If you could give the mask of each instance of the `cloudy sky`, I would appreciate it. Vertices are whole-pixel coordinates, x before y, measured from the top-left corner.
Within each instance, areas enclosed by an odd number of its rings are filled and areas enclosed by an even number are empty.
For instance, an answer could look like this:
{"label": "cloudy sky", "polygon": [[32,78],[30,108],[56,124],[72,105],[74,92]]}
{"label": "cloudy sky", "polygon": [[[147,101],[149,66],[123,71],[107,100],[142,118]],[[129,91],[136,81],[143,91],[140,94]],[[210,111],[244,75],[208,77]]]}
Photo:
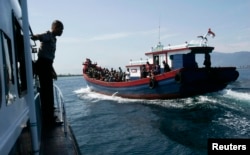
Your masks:
{"label": "cloudy sky", "polygon": [[118,68],[119,66],[123,68],[128,64],[130,59],[135,60],[146,59],[145,52],[149,52],[151,47],[156,45],[160,40],[163,45],[169,45],[182,44],[186,41],[197,39],[197,36],[205,34],[209,27],[216,34],[216,38],[209,38],[208,44],[215,47],[215,51],[222,52],[227,52],[250,51],[250,0],[152,0],[59,0],[28,0],[29,19],[32,29],[35,34],[43,33],[50,29],[53,20],[58,19],[63,22],[65,28],[62,36],[58,37],[56,55],[54,66],[58,74],[82,74],[82,63],[86,58],[90,58],[93,62],[97,62],[99,66]]}

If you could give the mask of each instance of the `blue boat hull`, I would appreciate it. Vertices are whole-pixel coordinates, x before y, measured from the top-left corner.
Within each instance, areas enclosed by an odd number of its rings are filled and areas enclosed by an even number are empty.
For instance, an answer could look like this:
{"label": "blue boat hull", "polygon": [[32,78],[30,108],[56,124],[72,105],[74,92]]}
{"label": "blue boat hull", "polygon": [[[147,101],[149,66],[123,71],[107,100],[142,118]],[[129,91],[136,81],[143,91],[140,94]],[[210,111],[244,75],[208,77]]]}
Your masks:
{"label": "blue boat hull", "polygon": [[119,96],[124,98],[143,99],[167,99],[180,98],[187,97],[195,95],[213,92],[224,89],[230,82],[234,81],[238,78],[239,74],[234,67],[224,67],[222,68],[212,68],[208,69],[204,68],[191,68],[193,69],[184,68],[161,74],[155,76],[153,80],[149,78],[145,78],[132,81],[124,82],[106,82],[98,80],[91,78],[89,78],[87,74],[83,74],[86,81],[89,87],[92,91],[97,92],[102,94]]}

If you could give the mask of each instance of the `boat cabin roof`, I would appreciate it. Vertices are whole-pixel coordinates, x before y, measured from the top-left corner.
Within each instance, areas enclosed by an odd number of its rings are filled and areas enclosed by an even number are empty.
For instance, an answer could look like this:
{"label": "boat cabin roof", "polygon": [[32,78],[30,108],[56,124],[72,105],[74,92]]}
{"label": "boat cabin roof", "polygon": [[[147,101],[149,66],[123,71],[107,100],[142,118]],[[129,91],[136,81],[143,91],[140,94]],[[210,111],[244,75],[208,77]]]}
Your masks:
{"label": "boat cabin roof", "polygon": [[198,54],[211,53],[215,47],[207,46],[207,44],[184,44],[173,46],[167,45],[169,46],[164,47],[159,41],[159,44],[154,48],[152,48],[150,52],[145,53],[146,56],[152,55],[165,54],[169,53],[176,54],[184,54],[191,53]]}

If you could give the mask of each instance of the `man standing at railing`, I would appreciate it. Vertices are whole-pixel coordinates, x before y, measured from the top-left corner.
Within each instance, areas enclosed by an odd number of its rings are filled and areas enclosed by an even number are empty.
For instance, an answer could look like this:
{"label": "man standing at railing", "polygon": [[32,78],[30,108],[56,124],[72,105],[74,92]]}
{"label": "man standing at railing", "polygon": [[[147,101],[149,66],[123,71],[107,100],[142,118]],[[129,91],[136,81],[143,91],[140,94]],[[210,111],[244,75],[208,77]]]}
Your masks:
{"label": "man standing at railing", "polygon": [[56,36],[61,36],[61,35],[63,31],[64,27],[61,21],[57,20],[56,20],[52,23],[51,30],[52,31],[47,31],[46,33],[34,35],[30,37],[33,40],[38,40],[41,42],[38,54],[38,59],[36,63],[37,70],[39,78],[40,86],[40,95],[42,112],[43,124],[50,127],[59,124],[56,122],[56,118],[54,115],[54,105],[53,84],[53,78],[56,78],[56,74],[53,68],[53,62],[55,57],[56,45]]}

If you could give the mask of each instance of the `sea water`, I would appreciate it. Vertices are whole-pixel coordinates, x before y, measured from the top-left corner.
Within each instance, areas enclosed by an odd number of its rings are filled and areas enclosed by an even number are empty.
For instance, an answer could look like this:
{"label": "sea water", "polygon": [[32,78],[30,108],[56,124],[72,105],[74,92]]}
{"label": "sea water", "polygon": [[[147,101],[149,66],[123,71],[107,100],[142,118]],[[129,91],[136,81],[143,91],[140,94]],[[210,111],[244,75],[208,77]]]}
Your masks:
{"label": "sea water", "polygon": [[126,99],[115,96],[106,96],[91,92],[82,76],[74,77],[60,77],[55,83],[61,88],[64,95],[68,120],[72,127],[81,151],[85,155],[132,155],[136,154],[151,155],[177,155],[200,154],[207,154],[207,142],[208,138],[250,138],[250,70],[244,69],[240,69],[240,76],[237,81],[231,84],[225,89],[221,91],[182,99],[160,100],[148,100]]}

